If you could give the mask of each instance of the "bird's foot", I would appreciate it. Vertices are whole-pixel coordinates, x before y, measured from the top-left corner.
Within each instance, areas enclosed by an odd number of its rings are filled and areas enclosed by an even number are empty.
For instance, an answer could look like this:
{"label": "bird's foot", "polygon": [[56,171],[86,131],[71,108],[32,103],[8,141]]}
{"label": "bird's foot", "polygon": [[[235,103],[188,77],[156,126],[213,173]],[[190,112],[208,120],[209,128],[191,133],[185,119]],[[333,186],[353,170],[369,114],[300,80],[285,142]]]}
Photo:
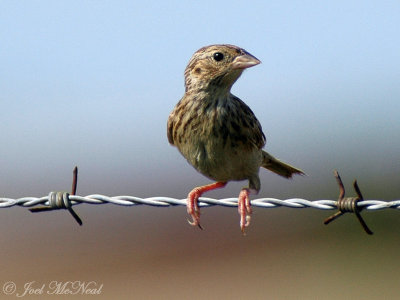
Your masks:
{"label": "bird's foot", "polygon": [[188,223],[193,226],[198,226],[201,230],[202,228],[199,222],[200,222],[200,209],[198,205],[198,199],[201,195],[201,189],[197,187],[192,190],[188,195],[187,202],[187,213],[191,216],[192,220],[193,221],[188,220]]}
{"label": "bird's foot", "polygon": [[250,191],[248,188],[243,188],[240,193],[239,195],[238,202],[238,211],[240,215],[240,227],[243,234],[245,235],[245,228],[249,226],[251,218],[252,211],[249,197]]}
{"label": "bird's foot", "polygon": [[188,220],[189,224],[193,226],[197,226],[201,229],[203,229],[200,224],[200,209],[198,204],[198,200],[201,195],[205,192],[215,189],[224,187],[227,183],[225,182],[216,182],[211,184],[194,188],[188,195],[187,200],[187,211],[190,216],[191,216],[192,220],[192,221]]}

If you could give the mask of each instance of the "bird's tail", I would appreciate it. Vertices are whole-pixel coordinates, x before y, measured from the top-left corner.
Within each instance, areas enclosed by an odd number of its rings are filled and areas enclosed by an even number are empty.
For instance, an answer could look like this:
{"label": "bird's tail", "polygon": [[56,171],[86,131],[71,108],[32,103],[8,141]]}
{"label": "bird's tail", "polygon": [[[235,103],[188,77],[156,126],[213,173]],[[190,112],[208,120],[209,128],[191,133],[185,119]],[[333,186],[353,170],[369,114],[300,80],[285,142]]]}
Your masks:
{"label": "bird's tail", "polygon": [[293,174],[305,175],[305,173],[301,170],[283,162],[277,159],[268,153],[264,151],[262,151],[263,155],[263,159],[262,166],[263,167],[279,175],[287,178],[291,178]]}

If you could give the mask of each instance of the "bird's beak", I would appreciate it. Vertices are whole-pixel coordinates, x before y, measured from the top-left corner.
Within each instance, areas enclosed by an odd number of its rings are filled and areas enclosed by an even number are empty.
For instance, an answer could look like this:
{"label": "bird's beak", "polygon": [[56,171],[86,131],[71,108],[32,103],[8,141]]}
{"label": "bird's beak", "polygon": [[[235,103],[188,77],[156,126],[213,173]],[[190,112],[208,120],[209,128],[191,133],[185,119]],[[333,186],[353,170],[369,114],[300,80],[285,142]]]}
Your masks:
{"label": "bird's beak", "polygon": [[252,67],[261,63],[262,62],[249,53],[246,52],[241,55],[236,57],[233,61],[232,64],[233,69],[245,69],[251,67]]}

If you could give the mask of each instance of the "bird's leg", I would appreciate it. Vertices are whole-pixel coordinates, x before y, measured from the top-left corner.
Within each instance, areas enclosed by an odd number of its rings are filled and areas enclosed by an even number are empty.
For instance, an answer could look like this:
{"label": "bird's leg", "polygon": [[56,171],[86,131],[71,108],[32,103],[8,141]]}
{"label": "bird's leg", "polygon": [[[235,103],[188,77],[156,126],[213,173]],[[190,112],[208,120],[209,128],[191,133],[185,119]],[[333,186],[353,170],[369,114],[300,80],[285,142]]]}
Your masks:
{"label": "bird's leg", "polygon": [[193,226],[198,226],[201,230],[202,228],[199,223],[200,219],[200,209],[198,205],[198,200],[201,195],[205,192],[219,188],[223,188],[227,183],[228,182],[216,182],[211,184],[194,188],[188,195],[187,200],[187,210],[188,214],[192,217],[192,221],[188,220],[189,224]]}
{"label": "bird's leg", "polygon": [[245,227],[248,227],[250,223],[251,215],[252,211],[249,196],[250,192],[250,188],[243,188],[240,193],[239,195],[238,202],[238,211],[240,215],[240,227],[243,234],[245,234]]}

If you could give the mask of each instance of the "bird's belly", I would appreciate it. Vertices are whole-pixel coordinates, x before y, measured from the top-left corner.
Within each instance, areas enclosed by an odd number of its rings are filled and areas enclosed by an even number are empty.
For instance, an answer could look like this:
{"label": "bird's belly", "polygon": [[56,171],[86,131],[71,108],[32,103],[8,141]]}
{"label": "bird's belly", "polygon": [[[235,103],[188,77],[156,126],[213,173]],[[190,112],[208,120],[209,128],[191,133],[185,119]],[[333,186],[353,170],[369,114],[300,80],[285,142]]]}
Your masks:
{"label": "bird's belly", "polygon": [[245,180],[250,178],[257,174],[262,161],[262,153],[260,149],[250,149],[244,145],[239,144],[234,147],[227,143],[223,143],[222,141],[213,141],[212,139],[205,141],[198,141],[194,143],[189,143],[188,149],[183,149],[182,153],[191,164],[202,174],[216,181]]}

